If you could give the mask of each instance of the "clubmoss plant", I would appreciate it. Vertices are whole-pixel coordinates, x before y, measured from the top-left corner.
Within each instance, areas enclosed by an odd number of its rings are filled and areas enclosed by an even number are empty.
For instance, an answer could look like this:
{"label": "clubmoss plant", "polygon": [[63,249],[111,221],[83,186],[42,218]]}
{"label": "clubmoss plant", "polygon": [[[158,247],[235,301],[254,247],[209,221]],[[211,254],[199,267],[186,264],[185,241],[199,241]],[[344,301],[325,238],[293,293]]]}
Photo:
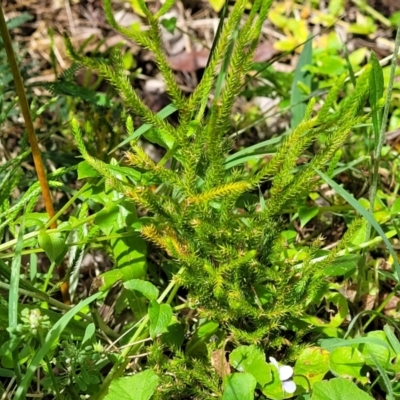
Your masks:
{"label": "clubmoss plant", "polygon": [[[110,0],[105,0],[105,10],[109,23],[117,30],[154,54],[156,62],[166,84],[167,91],[179,114],[179,124],[175,127],[149,109],[134,90],[123,66],[121,53],[116,48],[109,61],[77,54],[67,39],[69,54],[79,65],[95,70],[112,84],[123,99],[127,112],[152,126],[151,137],[167,151],[161,162],[154,162],[136,140],[132,144],[132,150],[126,154],[126,163],[142,173],[140,178],[132,180],[128,174],[122,178],[123,171],[93,157],[87,152],[77,120],[72,123],[73,132],[84,159],[105,178],[109,184],[149,213],[141,228],[142,235],[184,271],[173,279],[188,291],[188,298],[201,317],[216,321],[227,328],[235,342],[260,343],[264,338],[271,348],[283,344],[282,331],[293,317],[300,317],[319,296],[326,283],[323,271],[335,258],[336,251],[323,261],[314,264],[312,260],[321,243],[320,238],[309,248],[300,268],[294,260],[285,259],[285,244],[280,232],[285,211],[298,203],[321,182],[314,169],[332,172],[332,161],[353,128],[366,120],[363,108],[367,98],[370,68],[366,67],[351,95],[337,106],[336,102],[344,83],[344,76],[333,86],[318,112],[314,112],[315,100],[309,103],[303,120],[283,141],[273,157],[249,172],[245,167],[227,168],[225,162],[232,145],[227,138],[232,107],[251,68],[254,53],[272,0],[255,0],[243,23],[247,0],[236,0],[224,25],[201,81],[189,98],[182,93],[162,50],[159,20],[172,6],[175,1],[167,0],[154,16],[142,0],[138,0],[147,19],[149,30],[145,32],[137,29],[120,27],[113,17]],[[244,209],[237,206],[247,193],[255,191],[267,180],[272,182],[266,198],[261,196],[258,204],[247,204]],[[298,165],[299,158],[323,133],[328,137],[308,163]],[[214,90],[218,67],[225,76],[223,85]],[[127,121],[128,134],[134,135],[132,120],[130,116]],[[342,249],[349,239],[349,234],[337,249]],[[159,187],[156,193],[152,190],[155,184]],[[233,42],[234,31],[237,35]]]}

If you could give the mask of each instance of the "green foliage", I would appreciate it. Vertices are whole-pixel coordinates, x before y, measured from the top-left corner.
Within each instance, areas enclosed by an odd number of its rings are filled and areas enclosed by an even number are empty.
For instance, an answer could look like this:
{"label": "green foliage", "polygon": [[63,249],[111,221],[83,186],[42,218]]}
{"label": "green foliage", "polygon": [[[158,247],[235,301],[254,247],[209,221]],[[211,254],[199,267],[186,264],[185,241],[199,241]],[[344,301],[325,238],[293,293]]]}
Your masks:
{"label": "green foliage", "polygon": [[222,394],[218,375],[210,366],[202,360],[185,356],[182,351],[176,351],[173,359],[166,357],[164,353],[164,349],[156,340],[153,345],[148,347],[147,350],[149,355],[148,360],[148,364],[160,378],[160,383],[154,397],[156,399],[175,398],[179,400],[183,400],[189,398],[195,398],[205,400],[215,395],[219,396]]}
{"label": "green foliage", "polygon": [[146,370],[133,376],[120,378],[112,382],[105,400],[131,400],[133,392],[137,400],[149,400],[153,394],[158,383],[159,378],[157,376],[152,370]]}
{"label": "green foliage", "polygon": [[[172,103],[158,114],[153,113],[132,87],[132,77],[125,69],[122,46],[88,56],[65,40],[74,64],[54,82],[44,85],[52,94],[85,103],[84,117],[71,105],[72,131],[83,160],[78,167],[78,179],[89,179],[83,187],[75,191],[57,214],[58,219],[78,200],[78,205],[58,229],[49,229],[47,214],[34,212],[41,190],[34,183],[14,202],[12,190],[23,177],[22,163],[29,153],[24,142],[22,154],[0,167],[0,226],[2,234],[16,237],[0,245],[0,250],[15,250],[0,257],[14,261],[0,263],[0,288],[9,291],[8,302],[0,296],[0,323],[10,329],[0,332],[5,344],[0,347],[0,376],[16,375],[16,398],[23,398],[40,369],[42,391],[57,398],[75,399],[86,396],[94,400],[138,397],[144,399],[251,399],[262,396],[275,400],[293,397],[317,399],[338,398],[344,393],[360,398],[371,398],[361,389],[372,375],[390,399],[400,392],[398,383],[400,343],[391,328],[364,333],[375,314],[363,326],[352,319],[347,334],[343,331],[353,310],[339,283],[360,273],[360,249],[383,242],[398,262],[389,240],[399,230],[393,220],[400,208],[394,197],[376,191],[376,201],[357,200],[331,179],[363,161],[362,157],[344,165],[341,161],[346,140],[372,119],[372,130],[377,141],[382,123],[383,74],[377,59],[373,55],[350,91],[344,75],[337,78],[337,71],[324,71],[334,83],[324,98],[314,91],[305,105],[317,71],[310,62],[324,58],[319,52],[311,54],[311,41],[305,45],[292,85],[292,129],[286,134],[237,151],[233,140],[231,114],[237,97],[243,92],[248,74],[253,68],[253,58],[267,13],[278,24],[282,22],[271,1],[236,0],[219,33],[201,82],[190,96],[182,92],[162,50],[160,19],[175,3],[168,0],[153,14],[143,0],[134,3],[146,21],[149,30],[120,27],[114,19],[110,0],[105,0],[105,11],[111,27],[153,53]],[[77,282],[80,263],[89,246],[106,249],[114,267],[94,278],[91,290],[94,294],[71,309],[48,296],[59,288],[50,281],[54,266],[68,254],[69,280]],[[326,181],[335,189],[335,199],[342,195],[381,235],[368,240],[365,221],[354,217],[348,206],[321,206],[314,191]],[[347,231],[332,250],[322,250],[325,212],[346,212]],[[22,255],[30,254],[33,266],[36,252],[44,252],[52,263],[45,277],[32,266],[29,284],[21,265]],[[94,301],[105,304],[113,299],[113,330],[103,321]],[[85,68],[86,74],[99,73],[97,84],[78,86],[73,79],[77,71]],[[293,225],[299,220],[301,229],[322,221],[323,228],[303,240],[295,240],[299,230]],[[155,162],[142,146],[141,137],[162,148],[162,159]],[[66,187],[56,180],[75,169],[62,167],[49,175],[52,187]],[[120,163],[108,154],[131,140],[131,148]],[[286,75],[277,79],[275,89],[286,96],[290,85]],[[386,270],[369,279],[399,281],[392,271]],[[114,88],[106,94],[97,92],[96,85],[106,79]],[[27,295],[40,301],[22,308],[20,295]],[[130,362],[135,374],[121,377]],[[64,316],[46,308],[51,305],[67,312]],[[95,341],[107,335],[108,348]],[[176,111],[177,125],[166,119]],[[113,93],[118,93],[124,106],[122,111]],[[118,136],[126,131],[128,138],[118,144]],[[329,8],[336,15],[342,7],[338,4]],[[289,32],[303,26],[290,24]],[[345,62],[340,58],[340,70],[344,70]],[[143,124],[135,130],[139,118]],[[346,338],[354,329],[354,337]]]}
{"label": "green foliage", "polygon": [[252,400],[254,397],[254,391],[257,383],[255,379],[251,374],[245,373],[239,374],[232,374],[227,377],[225,381],[225,390],[221,400],[237,400],[241,399],[246,400]]}
{"label": "green foliage", "polygon": [[312,59],[312,41],[310,37],[305,44],[302,51],[294,76],[291,93],[292,116],[291,121],[291,126],[296,127],[303,119],[306,111],[306,107],[304,103],[303,103],[305,95],[300,88],[300,84],[306,91],[310,92],[311,86],[311,81],[312,77],[310,72],[302,69],[311,63]]}
{"label": "green foliage", "polygon": [[[150,213],[151,218],[141,227],[142,235],[184,268],[183,273],[175,278],[178,284],[188,289],[191,303],[198,306],[200,315],[210,320],[215,320],[229,329],[235,342],[258,343],[268,334],[270,346],[280,346],[282,342],[280,332],[288,317],[301,317],[324,284],[323,272],[329,263],[309,264],[316,249],[310,248],[302,269],[297,269],[283,257],[279,226],[284,210],[297,204],[320,182],[317,178],[314,168],[328,168],[331,160],[343,144],[352,128],[364,121],[363,107],[368,96],[370,67],[366,68],[358,80],[355,90],[344,102],[345,106],[335,109],[334,103],[343,85],[344,77],[332,88],[318,114],[313,116],[313,101],[309,104],[303,120],[283,142],[273,158],[251,173],[242,168],[226,172],[224,165],[229,146],[226,135],[229,131],[231,108],[249,69],[263,22],[270,6],[270,2],[256,1],[234,44],[224,85],[220,94],[214,99],[209,114],[205,114],[206,100],[213,86],[215,70],[231,42],[233,30],[241,18],[246,1],[236,2],[222,32],[210,62],[198,87],[188,99],[184,99],[162,54],[159,38],[159,26],[157,17],[146,13],[151,29],[147,32],[119,27],[112,15],[110,1],[105,1],[107,18],[112,26],[144,47],[153,51],[174,105],[178,108],[180,124],[176,128],[150,111],[131,87],[123,69],[120,52],[114,51],[110,63],[77,54],[67,40],[69,52],[76,62],[88,68],[95,69],[115,87],[129,109],[153,126],[153,130],[159,138],[172,137],[173,142],[162,162],[156,164],[137,143],[125,157],[128,163],[142,173],[142,178],[132,185],[116,176],[109,165],[93,158],[86,150],[77,121],[72,126],[74,135],[84,159],[105,178],[110,185]],[[257,209],[256,204],[249,204],[246,210],[239,210],[236,205],[242,195],[256,188],[265,180],[271,180],[272,188],[262,210]],[[314,158],[294,172],[298,158],[322,133],[327,133],[327,139]],[[153,184],[160,185],[161,190],[156,195],[150,190]],[[172,168],[166,168],[166,160],[173,158]]]}
{"label": "green foliage", "polygon": [[329,381],[323,381],[316,385],[313,393],[312,400],[329,400],[327,399],[338,400],[343,397],[343,393],[347,393],[345,395],[358,400],[370,400],[373,398],[367,394],[357,387],[355,383],[343,378],[335,378]]}

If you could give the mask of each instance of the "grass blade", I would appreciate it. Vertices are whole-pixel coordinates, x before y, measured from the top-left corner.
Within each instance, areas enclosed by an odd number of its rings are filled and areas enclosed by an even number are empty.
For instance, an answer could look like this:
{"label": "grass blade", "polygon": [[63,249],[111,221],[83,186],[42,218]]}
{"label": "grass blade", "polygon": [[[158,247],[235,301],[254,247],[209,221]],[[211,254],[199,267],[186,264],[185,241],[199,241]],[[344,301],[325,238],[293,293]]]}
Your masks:
{"label": "grass blade", "polygon": [[[113,153],[115,151],[119,148],[125,145],[131,141],[139,137],[144,133],[151,129],[153,125],[149,124],[142,124],[134,133],[134,134],[125,139],[108,153],[109,154]],[[176,111],[177,111],[177,108],[171,103],[156,114],[162,119],[165,119]]]}
{"label": "grass blade", "polygon": [[305,43],[296,68],[293,80],[291,91],[291,96],[290,100],[292,116],[291,119],[291,128],[293,129],[298,126],[303,119],[305,114],[306,108],[306,104],[304,103],[305,97],[303,93],[298,86],[298,82],[300,82],[308,88],[311,89],[311,74],[307,71],[303,71],[303,67],[312,63],[312,41],[308,39]]}
{"label": "grass blade", "polygon": [[24,228],[24,218],[23,218],[18,235],[14,256],[11,269],[10,283],[9,302],[9,327],[12,329],[17,327],[18,321],[18,302],[19,292],[18,294],[19,287],[20,269],[23,244]]}
{"label": "grass blade", "polygon": [[[10,280],[9,305],[9,327],[12,331],[17,328],[18,320],[18,311],[19,289],[19,284],[21,261],[22,252],[24,240],[23,241],[25,220],[24,217],[22,219],[15,249],[15,253],[12,264]],[[22,379],[21,375],[18,351],[16,348],[13,352],[14,369],[17,379],[17,383]],[[14,333],[10,333],[11,339],[15,337]]]}
{"label": "grass blade", "polygon": [[23,400],[31,381],[32,377],[44,358],[49,352],[52,346],[56,343],[59,338],[61,333],[66,327],[72,318],[83,308],[102,295],[103,293],[99,292],[82,301],[70,310],[58,320],[48,333],[41,348],[37,352],[31,362],[15,394],[14,400]]}
{"label": "grass blade", "polygon": [[388,324],[386,324],[383,329],[390,343],[394,350],[398,357],[400,354],[400,343],[398,339]]}
{"label": "grass blade", "polygon": [[365,218],[368,222],[377,232],[381,237],[383,241],[387,247],[390,253],[393,258],[393,262],[395,267],[398,279],[400,282],[400,266],[397,257],[397,255],[390,242],[387,238],[382,228],[376,221],[371,213],[363,207],[360,204],[351,194],[344,189],[322,172],[315,168],[315,170],[321,177],[327,183],[342,197],[360,214]]}
{"label": "grass blade", "polygon": [[[370,212],[373,212],[373,207],[374,207],[379,176],[379,167],[382,149],[385,139],[385,134],[391,102],[392,94],[396,69],[400,44],[400,21],[399,19],[395,42],[394,55],[392,59],[389,82],[385,101],[385,105],[382,118],[379,117],[380,111],[376,106],[376,104],[371,104],[372,108],[374,132],[377,128],[380,132],[375,132],[375,143],[373,173],[369,196],[370,204]],[[375,61],[373,56],[371,56],[372,72],[372,76],[371,80],[375,82],[369,91],[377,91],[370,96],[370,102],[373,95],[372,101],[377,101],[376,99],[381,91],[383,95],[382,81],[383,79],[380,75],[378,68],[381,69],[379,62]],[[368,240],[370,235],[371,225],[367,225],[366,240]]]}
{"label": "grass blade", "polygon": [[376,56],[374,52],[371,53],[370,61],[372,68],[370,78],[370,88],[369,99],[372,110],[372,114],[373,130],[375,136],[375,140],[376,144],[378,143],[380,131],[382,123],[382,114],[381,110],[379,106],[379,102],[383,95],[384,87],[384,81],[382,69]]}
{"label": "grass blade", "polygon": [[383,380],[384,384],[385,385],[387,390],[387,394],[388,394],[386,398],[390,400],[395,400],[394,396],[393,389],[388,376],[385,370],[373,353],[368,354],[370,355]]}

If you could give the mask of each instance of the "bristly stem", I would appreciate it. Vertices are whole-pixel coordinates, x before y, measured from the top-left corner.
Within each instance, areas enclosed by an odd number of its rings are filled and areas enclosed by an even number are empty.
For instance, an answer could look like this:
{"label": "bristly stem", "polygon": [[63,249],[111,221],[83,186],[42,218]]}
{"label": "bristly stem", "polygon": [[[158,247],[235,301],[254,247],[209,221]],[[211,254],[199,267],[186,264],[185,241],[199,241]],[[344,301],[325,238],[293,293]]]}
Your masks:
{"label": "bristly stem", "polygon": [[[21,110],[25,123],[29,142],[31,147],[35,168],[42,191],[45,207],[50,218],[53,218],[55,214],[51,195],[42,158],[34,128],[23,82],[14,53],[11,40],[6,23],[2,7],[0,3],[0,31],[3,41],[11,71],[14,79],[16,93],[18,97]],[[69,304],[71,303],[70,299],[68,282],[64,282],[61,286],[61,290],[64,303]],[[63,264],[61,264],[58,269],[60,279],[64,278],[66,272]],[[51,228],[53,229],[57,228],[57,224],[55,220],[52,223]]]}

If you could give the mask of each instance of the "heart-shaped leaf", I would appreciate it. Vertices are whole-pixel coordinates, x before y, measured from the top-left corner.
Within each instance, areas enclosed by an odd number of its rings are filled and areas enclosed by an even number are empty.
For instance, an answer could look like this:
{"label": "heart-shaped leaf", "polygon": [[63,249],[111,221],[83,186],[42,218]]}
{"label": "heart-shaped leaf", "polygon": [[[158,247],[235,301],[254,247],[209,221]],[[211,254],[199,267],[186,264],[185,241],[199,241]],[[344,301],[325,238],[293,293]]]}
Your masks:
{"label": "heart-shaped leaf", "polygon": [[168,304],[160,304],[156,301],[151,301],[149,306],[150,332],[150,337],[154,339],[158,335],[164,332],[167,328],[172,318],[173,314],[171,306]]}
{"label": "heart-shaped leaf", "polygon": [[139,279],[133,279],[124,283],[124,287],[128,290],[133,290],[139,292],[144,295],[144,296],[150,300],[155,300],[157,299],[159,294],[159,290],[150,282]]}
{"label": "heart-shaped leaf", "polygon": [[342,378],[335,378],[328,381],[323,381],[319,382],[314,386],[313,390],[313,394],[310,400],[341,400],[345,399],[360,400],[372,400],[372,398],[365,392],[358,388],[356,384],[346,379]]}
{"label": "heart-shaped leaf", "polygon": [[254,391],[256,387],[257,382],[253,375],[249,373],[235,373],[228,376],[224,381],[225,385],[225,389],[221,400],[254,400]]}
{"label": "heart-shaped leaf", "polygon": [[149,400],[153,394],[157,386],[159,379],[157,375],[151,370],[147,370],[131,376],[114,379],[109,386],[108,393],[104,399],[107,400],[130,400],[134,398],[136,400]]}
{"label": "heart-shaped leaf", "polygon": [[38,239],[39,244],[49,258],[51,262],[56,262],[56,263],[60,262],[65,255],[68,249],[65,238],[63,234],[59,232],[55,232],[49,233],[47,231],[43,230],[39,232]]}
{"label": "heart-shaped leaf", "polygon": [[229,357],[230,364],[239,371],[251,373],[256,379],[259,384],[263,386],[272,380],[271,370],[271,366],[266,363],[264,353],[260,349],[253,345],[249,346],[241,346],[232,351]]}
{"label": "heart-shaped leaf", "polygon": [[336,376],[340,376],[344,378],[356,378],[356,380],[361,382],[365,384],[368,380],[366,377],[361,375],[361,369],[365,364],[365,359],[363,355],[356,348],[348,347],[341,347],[333,350],[330,355],[329,362],[330,369]]}

